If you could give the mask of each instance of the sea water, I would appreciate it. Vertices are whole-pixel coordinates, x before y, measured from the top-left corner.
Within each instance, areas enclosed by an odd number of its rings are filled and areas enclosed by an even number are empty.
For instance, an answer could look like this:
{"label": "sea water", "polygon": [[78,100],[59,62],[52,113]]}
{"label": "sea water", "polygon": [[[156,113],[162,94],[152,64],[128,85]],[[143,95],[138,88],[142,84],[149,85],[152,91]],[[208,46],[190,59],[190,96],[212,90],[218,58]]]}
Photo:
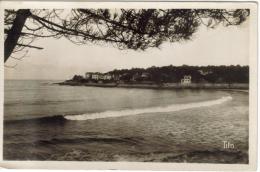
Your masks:
{"label": "sea water", "polygon": [[[176,162],[198,162],[221,163],[248,163],[248,93],[243,92],[214,90],[193,90],[185,89],[169,90],[125,88],[110,88],[75,86],[61,86],[54,84],[56,81],[12,80],[6,80],[4,96],[4,159],[11,160],[61,160],[84,161],[137,161]],[[227,149],[223,147],[224,140],[235,145],[234,149]]]}

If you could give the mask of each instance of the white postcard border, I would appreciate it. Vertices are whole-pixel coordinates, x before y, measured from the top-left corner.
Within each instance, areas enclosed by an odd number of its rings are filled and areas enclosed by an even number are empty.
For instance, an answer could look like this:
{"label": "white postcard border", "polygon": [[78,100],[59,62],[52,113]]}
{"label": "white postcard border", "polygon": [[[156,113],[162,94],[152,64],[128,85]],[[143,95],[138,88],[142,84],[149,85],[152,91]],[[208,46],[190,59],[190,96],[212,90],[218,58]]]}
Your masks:
{"label": "white postcard border", "polygon": [[[93,8],[118,8],[122,7],[133,8],[205,8],[227,8],[231,9],[236,8],[250,8],[250,65],[250,72],[249,111],[249,164],[217,164],[195,163],[167,163],[135,162],[87,162],[65,161],[3,161],[3,110],[4,88],[4,64],[3,60],[4,54],[4,30],[2,26],[0,35],[1,41],[0,48],[1,58],[0,63],[1,67],[0,74],[0,132],[1,137],[0,142],[0,167],[8,168],[37,169],[85,169],[104,170],[108,169],[129,170],[192,170],[237,170],[241,171],[246,170],[256,170],[257,150],[257,74],[257,3],[255,2],[198,2],[63,2],[59,1],[53,2],[25,1],[2,1],[0,4],[0,16],[4,16],[3,12],[5,8],[75,8],[79,7],[84,8],[84,7]],[[3,17],[0,17],[0,23],[3,27]]]}

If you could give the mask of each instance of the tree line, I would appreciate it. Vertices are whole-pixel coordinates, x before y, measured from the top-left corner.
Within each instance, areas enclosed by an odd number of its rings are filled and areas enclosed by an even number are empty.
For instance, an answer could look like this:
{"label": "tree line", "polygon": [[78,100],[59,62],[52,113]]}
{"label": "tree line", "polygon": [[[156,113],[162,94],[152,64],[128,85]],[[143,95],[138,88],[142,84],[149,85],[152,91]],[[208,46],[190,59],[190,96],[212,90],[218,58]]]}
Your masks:
{"label": "tree line", "polygon": [[[178,83],[186,76],[191,76],[191,82],[194,83],[230,83],[228,84],[235,83],[249,83],[249,66],[232,65],[228,66],[223,65],[221,66],[187,66],[189,65],[178,66],[168,65],[170,66],[157,67],[153,66],[148,68],[143,68],[121,69],[115,69],[104,74],[108,74],[112,76],[111,80],[102,81],[106,83],[109,82],[115,82],[122,81],[126,83],[131,83],[146,82],[159,84],[164,83]],[[98,82],[98,80],[92,79],[87,79],[80,75],[74,75],[72,79],[67,81],[73,81],[82,83],[91,81],[92,82]]]}
{"label": "tree line", "polygon": [[178,83],[185,75],[189,75],[193,78],[190,80],[194,83],[201,83],[205,82],[212,83],[249,83],[249,66],[232,65],[228,66],[223,65],[221,66],[189,66],[185,65],[181,66],[176,66],[168,65],[170,66],[157,67],[153,66],[145,69],[141,68],[124,69],[118,70],[118,69],[108,72],[109,74],[116,75],[121,75],[120,79],[126,81],[131,81],[135,74],[141,76],[144,72],[148,77],[143,78],[141,77],[137,77],[137,81],[148,80],[153,81],[156,83],[163,83],[167,82],[174,83]]}

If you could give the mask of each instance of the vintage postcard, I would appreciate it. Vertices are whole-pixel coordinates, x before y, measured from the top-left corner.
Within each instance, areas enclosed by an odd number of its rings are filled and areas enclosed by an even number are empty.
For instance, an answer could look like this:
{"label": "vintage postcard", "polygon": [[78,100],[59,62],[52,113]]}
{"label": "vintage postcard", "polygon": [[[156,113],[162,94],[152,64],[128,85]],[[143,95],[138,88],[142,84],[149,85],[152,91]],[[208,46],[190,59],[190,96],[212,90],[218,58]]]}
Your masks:
{"label": "vintage postcard", "polygon": [[73,2],[1,1],[1,8],[1,83],[1,167],[8,168],[88,169],[169,170],[256,170],[257,137],[257,4],[253,2]]}

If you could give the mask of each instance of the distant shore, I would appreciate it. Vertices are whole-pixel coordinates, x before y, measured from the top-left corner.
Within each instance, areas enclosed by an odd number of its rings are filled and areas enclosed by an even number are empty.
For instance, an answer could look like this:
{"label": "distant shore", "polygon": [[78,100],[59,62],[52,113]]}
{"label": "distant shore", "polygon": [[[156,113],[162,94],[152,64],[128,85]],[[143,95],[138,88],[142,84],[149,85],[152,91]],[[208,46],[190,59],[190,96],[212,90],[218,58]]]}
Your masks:
{"label": "distant shore", "polygon": [[153,83],[155,84],[137,83],[89,83],[84,83],[72,81],[66,81],[59,83],[54,83],[60,85],[79,86],[84,86],[103,87],[112,87],[131,88],[141,88],[160,89],[225,89],[239,91],[248,92],[249,86],[249,84],[245,83],[231,83],[233,84],[225,83],[192,83],[188,84],[174,83],[165,83],[159,84]]}

